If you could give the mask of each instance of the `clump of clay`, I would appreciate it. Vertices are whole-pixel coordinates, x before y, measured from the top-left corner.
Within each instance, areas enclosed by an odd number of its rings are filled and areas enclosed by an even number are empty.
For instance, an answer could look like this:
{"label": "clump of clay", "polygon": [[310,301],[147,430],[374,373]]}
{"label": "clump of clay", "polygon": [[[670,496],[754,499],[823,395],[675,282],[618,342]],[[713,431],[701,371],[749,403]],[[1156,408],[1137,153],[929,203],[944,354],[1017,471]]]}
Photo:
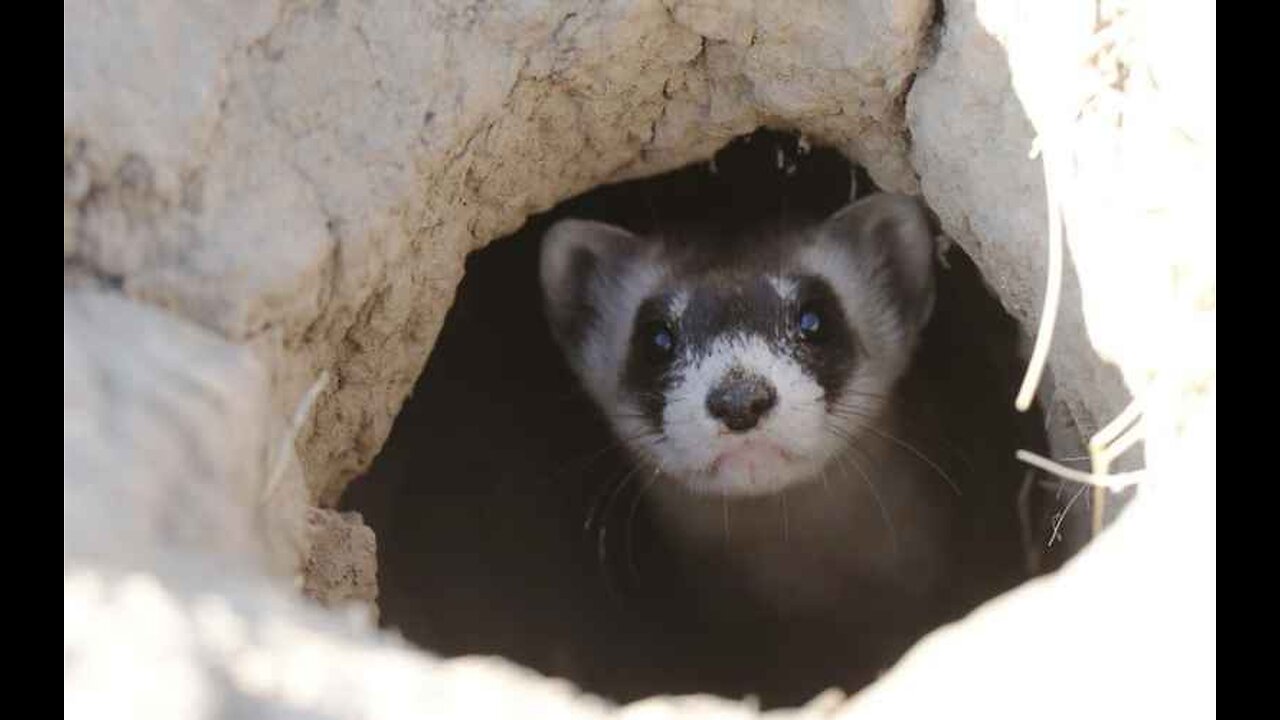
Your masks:
{"label": "clump of clay", "polygon": [[307,521],[311,544],[311,552],[305,564],[303,576],[303,593],[327,607],[345,606],[355,603],[367,606],[372,622],[377,620],[376,540],[373,531],[364,524],[362,516],[356,512],[342,512],[313,508],[308,511]]}

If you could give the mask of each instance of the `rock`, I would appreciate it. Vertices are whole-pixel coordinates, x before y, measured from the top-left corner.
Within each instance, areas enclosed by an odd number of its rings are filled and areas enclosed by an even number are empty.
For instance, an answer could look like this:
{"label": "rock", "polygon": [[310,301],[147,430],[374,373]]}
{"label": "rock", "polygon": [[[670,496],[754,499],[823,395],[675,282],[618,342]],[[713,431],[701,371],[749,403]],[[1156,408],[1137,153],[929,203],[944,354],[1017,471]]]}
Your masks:
{"label": "rock", "polygon": [[[935,57],[918,75],[906,107],[913,138],[912,159],[920,174],[922,191],[948,234],[971,256],[1010,314],[1022,322],[1028,350],[1039,323],[1047,279],[1048,225],[1043,163],[1031,153],[1037,133],[1013,87],[1006,50],[979,19],[971,2],[950,5]],[[1091,436],[1125,407],[1128,395],[1119,371],[1092,351],[1083,316],[1078,275],[1074,263],[1068,263],[1049,365],[1051,375],[1039,394],[1053,428],[1064,428],[1049,435],[1055,457],[1080,456],[1084,451],[1079,438]]]}
{"label": "rock", "polygon": [[273,429],[267,409],[268,378],[253,354],[175,316],[107,292],[77,291],[64,294],[64,556],[69,561],[133,570],[201,558],[290,579],[300,569],[306,549],[301,529],[306,502],[299,475],[283,475],[274,488],[267,484]]}
{"label": "rock", "polygon": [[76,0],[65,9],[64,257],[117,282],[129,296],[165,307],[255,349],[271,370],[273,408],[286,415],[321,369],[332,368],[340,378],[323,396],[298,445],[314,499],[331,503],[349,478],[367,466],[424,363],[462,271],[464,254],[517,227],[524,217],[602,182],[657,172],[709,156],[720,144],[763,123],[793,124],[865,161],[877,180],[896,189],[913,189],[900,106],[921,45],[930,6],[923,0],[855,4],[814,3],[801,12],[774,6],[649,0],[560,6],[548,3],[427,4],[399,0],[273,5],[208,4],[186,15],[170,3],[135,2],[107,13],[96,0]]}
{"label": "rock", "polygon": [[376,540],[373,530],[364,524],[359,513],[351,512],[341,513],[312,507],[307,514],[311,550],[304,569],[303,593],[327,607],[339,607],[354,603],[369,611],[371,622],[377,620],[377,569]]}

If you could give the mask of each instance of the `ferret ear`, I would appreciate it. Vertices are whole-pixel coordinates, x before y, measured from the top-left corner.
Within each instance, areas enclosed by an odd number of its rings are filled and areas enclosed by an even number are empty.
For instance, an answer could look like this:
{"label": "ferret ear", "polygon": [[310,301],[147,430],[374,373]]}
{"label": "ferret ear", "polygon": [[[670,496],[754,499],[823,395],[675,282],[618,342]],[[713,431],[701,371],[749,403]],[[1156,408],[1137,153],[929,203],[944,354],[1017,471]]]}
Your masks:
{"label": "ferret ear", "polygon": [[639,248],[638,238],[624,229],[600,222],[576,219],[562,219],[549,228],[543,238],[540,263],[540,278],[548,319],[557,338],[564,343],[577,344],[599,311],[599,302],[594,296],[601,286],[601,281],[617,278],[624,272],[628,261],[635,257]]}
{"label": "ferret ear", "polygon": [[892,294],[903,311],[903,320],[917,331],[922,330],[931,316],[935,295],[934,261],[935,253],[934,235],[925,209],[917,199],[904,195],[880,193],[865,197],[846,206],[827,219],[822,226],[821,233],[825,238],[845,243],[852,250],[855,260],[861,267],[870,269],[882,288]]}

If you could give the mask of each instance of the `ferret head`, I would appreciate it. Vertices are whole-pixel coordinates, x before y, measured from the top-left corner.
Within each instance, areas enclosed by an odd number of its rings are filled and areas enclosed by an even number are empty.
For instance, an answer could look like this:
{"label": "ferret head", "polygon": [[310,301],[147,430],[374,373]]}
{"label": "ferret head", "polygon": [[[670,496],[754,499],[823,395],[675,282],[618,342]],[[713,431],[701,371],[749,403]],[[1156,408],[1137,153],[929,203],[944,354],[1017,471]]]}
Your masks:
{"label": "ferret head", "polygon": [[558,222],[546,232],[541,258],[541,279],[550,327],[570,363],[619,436],[640,460],[696,492],[739,496],[767,494],[815,478],[884,412],[897,380],[903,375],[934,304],[933,239],[923,208],[912,198],[881,194],[855,202],[814,226],[733,239],[703,235],[644,238],[603,223],[571,219]]}

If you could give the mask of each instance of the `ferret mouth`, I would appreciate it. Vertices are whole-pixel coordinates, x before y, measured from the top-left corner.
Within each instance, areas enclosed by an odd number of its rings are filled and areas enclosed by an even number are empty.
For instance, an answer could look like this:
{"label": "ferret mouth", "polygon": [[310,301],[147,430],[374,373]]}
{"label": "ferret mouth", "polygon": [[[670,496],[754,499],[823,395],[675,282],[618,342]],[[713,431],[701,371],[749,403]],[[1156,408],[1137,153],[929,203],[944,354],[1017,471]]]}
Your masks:
{"label": "ferret mouth", "polygon": [[719,453],[708,467],[708,474],[715,476],[743,473],[754,475],[764,472],[774,472],[795,462],[795,456],[776,443],[766,440],[753,438],[738,443],[733,447]]}

